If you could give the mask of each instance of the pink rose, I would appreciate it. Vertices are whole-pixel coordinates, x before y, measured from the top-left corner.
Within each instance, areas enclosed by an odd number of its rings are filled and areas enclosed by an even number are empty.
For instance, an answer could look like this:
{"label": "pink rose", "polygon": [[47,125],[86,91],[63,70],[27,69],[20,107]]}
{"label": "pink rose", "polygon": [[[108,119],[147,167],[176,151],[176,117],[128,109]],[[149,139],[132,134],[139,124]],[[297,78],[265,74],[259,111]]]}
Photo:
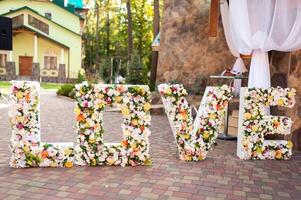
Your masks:
{"label": "pink rose", "polygon": [[23,124],[19,123],[19,125],[18,123],[16,127],[20,130],[24,128]]}

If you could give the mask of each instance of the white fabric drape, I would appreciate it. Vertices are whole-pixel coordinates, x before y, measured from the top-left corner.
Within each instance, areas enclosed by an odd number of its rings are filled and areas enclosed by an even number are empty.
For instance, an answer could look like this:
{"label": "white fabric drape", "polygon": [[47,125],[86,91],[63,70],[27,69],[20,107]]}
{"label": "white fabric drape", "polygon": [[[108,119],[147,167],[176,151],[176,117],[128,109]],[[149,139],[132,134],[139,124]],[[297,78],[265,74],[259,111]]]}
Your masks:
{"label": "white fabric drape", "polygon": [[220,3],[220,7],[221,15],[223,26],[225,36],[229,49],[233,56],[238,57],[236,58],[240,57],[240,53],[239,52],[236,48],[235,44],[234,44],[232,36],[230,31],[229,16],[229,8],[227,0],[221,0]]}
{"label": "white fabric drape", "polygon": [[[222,18],[224,32],[225,36],[229,49],[233,56],[237,58],[236,61],[233,66],[232,70],[236,72],[242,73],[247,72],[247,70],[243,61],[240,57],[240,54],[238,50],[234,44],[232,36],[230,31],[229,14],[229,8],[227,0],[221,0],[220,3],[221,16]],[[238,95],[239,94],[242,81],[241,79],[237,79],[235,80],[234,81],[234,93]]]}
{"label": "white fabric drape", "polygon": [[240,54],[252,54],[252,58],[250,70],[248,87],[261,87],[265,88],[270,87],[270,75],[268,55],[268,51],[272,50],[283,51],[292,51],[301,49],[301,0],[231,0],[229,6],[229,14],[230,30],[234,45]]}

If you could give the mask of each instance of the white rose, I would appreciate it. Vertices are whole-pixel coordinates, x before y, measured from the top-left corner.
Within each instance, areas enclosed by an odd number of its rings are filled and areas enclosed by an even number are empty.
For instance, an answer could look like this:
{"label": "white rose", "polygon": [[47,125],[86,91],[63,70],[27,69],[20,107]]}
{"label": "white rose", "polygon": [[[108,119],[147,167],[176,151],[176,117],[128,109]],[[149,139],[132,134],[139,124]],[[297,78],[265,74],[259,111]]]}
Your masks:
{"label": "white rose", "polygon": [[115,92],[111,89],[109,89],[109,91],[107,93],[108,96],[112,96],[114,93]]}

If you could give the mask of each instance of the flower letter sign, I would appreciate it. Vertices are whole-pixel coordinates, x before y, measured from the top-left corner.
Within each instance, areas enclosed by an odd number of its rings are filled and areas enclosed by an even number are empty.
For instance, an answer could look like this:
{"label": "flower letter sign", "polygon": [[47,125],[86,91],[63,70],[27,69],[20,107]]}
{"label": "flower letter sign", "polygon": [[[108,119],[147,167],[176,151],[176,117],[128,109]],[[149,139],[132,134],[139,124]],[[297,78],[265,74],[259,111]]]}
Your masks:
{"label": "flower letter sign", "polygon": [[[38,82],[25,82],[17,81],[13,83],[11,97],[12,99],[9,112],[12,127],[11,148],[12,155],[10,163],[11,167],[17,168],[32,167],[72,167],[74,164],[82,166],[115,165],[119,165],[123,166],[128,165],[134,166],[147,164],[150,162],[149,157],[149,146],[148,137],[150,133],[149,127],[150,123],[150,93],[147,86],[100,85],[91,85],[84,83],[76,86],[76,94],[77,104],[75,109],[78,131],[77,144],[69,143],[41,143],[40,132],[40,87]],[[122,126],[124,137],[121,143],[116,144],[111,142],[107,144],[103,142],[103,122],[102,117],[105,106],[116,104],[121,106],[124,120]]]}
{"label": "flower letter sign", "polygon": [[[75,148],[76,154],[76,160],[78,165],[85,165],[94,166],[106,164],[111,165],[119,165],[123,166],[128,165],[134,166],[146,164],[150,163],[149,156],[149,143],[148,138],[150,134],[150,94],[148,86],[135,86],[113,85],[97,85],[91,86],[86,82],[76,86],[76,98],[78,103],[75,110],[78,128],[77,144]],[[105,107],[113,105],[113,104],[121,106],[123,121],[122,128],[124,137],[120,144],[114,144],[110,143],[106,144],[103,141],[103,135],[104,131],[102,118]]]}
{"label": "flower letter sign", "polygon": [[64,166],[69,167],[73,166],[74,158],[73,143],[57,143],[53,144],[45,143],[41,143],[40,126],[40,95],[39,97],[40,87],[38,82],[13,82],[10,107],[9,112],[12,129],[11,145],[10,146],[12,154],[10,165],[15,168],[34,167],[40,166],[41,167],[60,167]]}
{"label": "flower letter sign", "polygon": [[241,88],[239,127],[237,147],[237,156],[242,159],[277,159],[277,160],[290,158],[292,154],[292,142],[284,140],[265,140],[263,136],[270,134],[279,134],[286,135],[290,134],[292,124],[292,120],[290,118],[281,116],[265,116],[265,106],[279,106],[292,108],[295,103],[295,89],[284,88],[276,88],[263,89],[257,88]]}
{"label": "flower letter sign", "polygon": [[170,124],[171,128],[176,140],[181,160],[193,161],[197,161],[205,159],[207,154],[218,135],[218,128],[223,122],[223,117],[227,103],[232,97],[233,88],[226,85],[219,87],[207,87],[202,100],[196,119],[193,124],[193,118],[191,114],[191,109],[185,97],[188,94],[182,85],[174,84],[162,84],[158,86],[162,99]]}

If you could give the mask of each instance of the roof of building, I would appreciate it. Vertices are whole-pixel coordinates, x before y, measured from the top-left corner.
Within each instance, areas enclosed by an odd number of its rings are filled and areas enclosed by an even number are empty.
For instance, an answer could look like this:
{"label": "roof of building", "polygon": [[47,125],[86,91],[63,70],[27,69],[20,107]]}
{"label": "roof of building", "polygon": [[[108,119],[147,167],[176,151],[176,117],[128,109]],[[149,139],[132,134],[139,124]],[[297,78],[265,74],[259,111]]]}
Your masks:
{"label": "roof of building", "polygon": [[65,5],[65,0],[51,0],[51,2],[60,7],[81,18],[84,18],[76,12],[76,9],[83,9],[83,4],[82,0],[67,0],[67,2]]}
{"label": "roof of building", "polygon": [[33,29],[26,25],[22,25],[14,28],[15,29],[21,29],[19,28],[23,29],[22,28],[30,31],[35,33],[40,36],[48,40],[53,42],[66,48],[70,48],[69,47],[62,43],[52,38],[45,34],[43,34],[39,32],[38,31]]}
{"label": "roof of building", "polygon": [[159,32],[154,39],[152,43],[152,46],[159,46],[160,44],[160,32]]}
{"label": "roof of building", "polygon": [[160,41],[160,31],[155,37],[152,43],[152,51],[159,51]]}
{"label": "roof of building", "polygon": [[68,5],[75,5],[73,6],[77,9],[82,9],[84,7],[83,2],[82,0],[68,0],[67,6]]}
{"label": "roof of building", "polygon": [[58,26],[67,30],[70,32],[79,36],[81,36],[81,34],[74,32],[74,31],[67,28],[48,18],[42,15],[36,11],[30,8],[31,7],[24,6],[17,9],[13,10],[11,10],[9,12],[1,14],[0,16],[5,16],[12,13],[17,12],[21,10],[28,10],[43,18],[48,21],[52,23],[57,25]]}

